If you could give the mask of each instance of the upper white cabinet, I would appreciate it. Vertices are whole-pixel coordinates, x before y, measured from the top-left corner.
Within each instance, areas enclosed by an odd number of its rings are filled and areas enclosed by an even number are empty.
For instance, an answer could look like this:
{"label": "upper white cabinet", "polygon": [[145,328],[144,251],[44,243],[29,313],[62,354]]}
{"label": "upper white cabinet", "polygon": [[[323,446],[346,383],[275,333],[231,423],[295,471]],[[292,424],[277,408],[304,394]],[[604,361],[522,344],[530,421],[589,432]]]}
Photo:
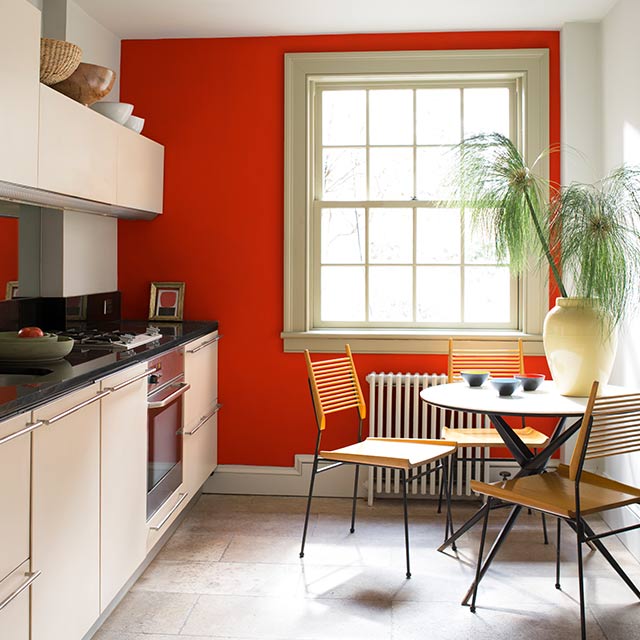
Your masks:
{"label": "upper white cabinet", "polygon": [[128,368],[124,371],[104,379],[101,384],[103,390],[113,390],[101,403],[101,612],[111,602],[145,558],[147,547],[146,502],[147,480],[147,364],[140,364]]}
{"label": "upper white cabinet", "polygon": [[35,410],[34,420],[48,420],[47,425],[33,432],[32,463],[32,530],[31,553],[32,565],[43,572],[32,588],[32,640],[80,640],[98,618],[100,610],[100,414],[98,384],[94,384]]}
{"label": "upper white cabinet", "polygon": [[0,180],[28,186],[37,186],[39,85],[40,25],[41,13],[26,0],[1,0],[0,5],[0,149]]}
{"label": "upper white cabinet", "polygon": [[106,203],[114,203],[116,199],[116,170],[118,139],[120,125],[44,85],[40,85],[40,124],[38,185],[41,189]]}
{"label": "upper white cabinet", "polygon": [[120,127],[118,135],[117,170],[117,190],[116,205],[123,206],[159,213],[162,211],[163,197],[164,148],[159,144],[136,133],[125,127]]}

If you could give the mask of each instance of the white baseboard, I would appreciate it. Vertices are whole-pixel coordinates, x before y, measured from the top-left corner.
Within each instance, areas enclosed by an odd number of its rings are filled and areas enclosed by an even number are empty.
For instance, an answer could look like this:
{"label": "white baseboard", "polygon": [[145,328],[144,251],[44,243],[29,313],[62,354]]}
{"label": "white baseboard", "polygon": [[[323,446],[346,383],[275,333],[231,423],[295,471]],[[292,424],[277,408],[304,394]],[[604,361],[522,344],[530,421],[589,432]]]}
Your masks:
{"label": "white baseboard", "polygon": [[[247,465],[218,465],[213,475],[208,479],[203,487],[203,493],[262,495],[307,496],[313,462],[313,455],[303,454],[295,456],[294,467],[255,466]],[[314,496],[331,497],[350,497],[353,492],[354,468],[349,465],[317,475],[314,490]],[[358,494],[361,498],[367,496],[368,472],[361,469]]]}

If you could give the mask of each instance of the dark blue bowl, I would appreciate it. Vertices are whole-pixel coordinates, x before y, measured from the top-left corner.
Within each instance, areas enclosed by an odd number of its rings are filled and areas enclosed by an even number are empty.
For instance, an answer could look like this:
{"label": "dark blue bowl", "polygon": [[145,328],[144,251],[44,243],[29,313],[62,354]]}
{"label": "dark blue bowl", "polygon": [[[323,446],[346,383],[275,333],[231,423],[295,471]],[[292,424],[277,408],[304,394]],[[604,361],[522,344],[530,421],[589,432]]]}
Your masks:
{"label": "dark blue bowl", "polygon": [[489,376],[489,371],[471,370],[461,371],[460,373],[461,377],[465,380],[470,387],[478,387],[482,386]]}
{"label": "dark blue bowl", "polygon": [[498,392],[500,396],[511,396],[521,384],[520,380],[516,378],[494,378],[490,380],[490,382]]}
{"label": "dark blue bowl", "polygon": [[525,373],[516,375],[514,377],[520,380],[523,386],[523,391],[535,391],[542,383],[546,379],[544,374]]}

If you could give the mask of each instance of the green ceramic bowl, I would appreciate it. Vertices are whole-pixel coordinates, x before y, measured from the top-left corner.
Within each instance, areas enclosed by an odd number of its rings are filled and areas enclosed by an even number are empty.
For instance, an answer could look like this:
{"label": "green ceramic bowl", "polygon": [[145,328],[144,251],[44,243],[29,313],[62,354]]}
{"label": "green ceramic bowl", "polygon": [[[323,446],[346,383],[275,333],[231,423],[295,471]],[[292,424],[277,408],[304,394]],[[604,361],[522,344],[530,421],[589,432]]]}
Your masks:
{"label": "green ceramic bowl", "polygon": [[57,336],[53,334],[46,334],[42,337],[32,338],[19,338],[16,332],[0,332],[0,362],[40,362],[63,359],[70,352],[73,347],[74,342],[72,338]]}

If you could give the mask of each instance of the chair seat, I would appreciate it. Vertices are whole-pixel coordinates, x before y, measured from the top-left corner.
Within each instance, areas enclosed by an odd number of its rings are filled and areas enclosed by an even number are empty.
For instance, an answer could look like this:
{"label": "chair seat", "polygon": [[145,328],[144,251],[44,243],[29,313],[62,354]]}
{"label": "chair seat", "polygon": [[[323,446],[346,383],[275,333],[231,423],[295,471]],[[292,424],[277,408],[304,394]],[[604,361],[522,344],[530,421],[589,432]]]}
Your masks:
{"label": "chair seat", "polygon": [[[441,433],[444,440],[455,442],[459,447],[468,446],[483,446],[492,447],[505,445],[504,441],[496,429],[492,428],[457,428],[443,427]],[[527,446],[535,448],[544,446],[549,442],[549,437],[542,433],[530,427],[527,427],[513,430]]]}
{"label": "chair seat", "polygon": [[453,453],[456,449],[456,443],[442,440],[376,438],[368,438],[361,442],[331,451],[320,451],[320,455],[323,459],[344,462],[385,467],[408,470],[443,458]]}
{"label": "chair seat", "polygon": [[[527,507],[537,509],[561,517],[576,518],[575,493],[575,481],[569,478],[569,466],[559,465],[558,470],[550,472],[493,483],[488,483],[472,480],[471,487],[473,491]],[[610,479],[593,473],[583,471],[580,482],[581,515],[588,515],[635,503],[640,503],[640,489]]]}

